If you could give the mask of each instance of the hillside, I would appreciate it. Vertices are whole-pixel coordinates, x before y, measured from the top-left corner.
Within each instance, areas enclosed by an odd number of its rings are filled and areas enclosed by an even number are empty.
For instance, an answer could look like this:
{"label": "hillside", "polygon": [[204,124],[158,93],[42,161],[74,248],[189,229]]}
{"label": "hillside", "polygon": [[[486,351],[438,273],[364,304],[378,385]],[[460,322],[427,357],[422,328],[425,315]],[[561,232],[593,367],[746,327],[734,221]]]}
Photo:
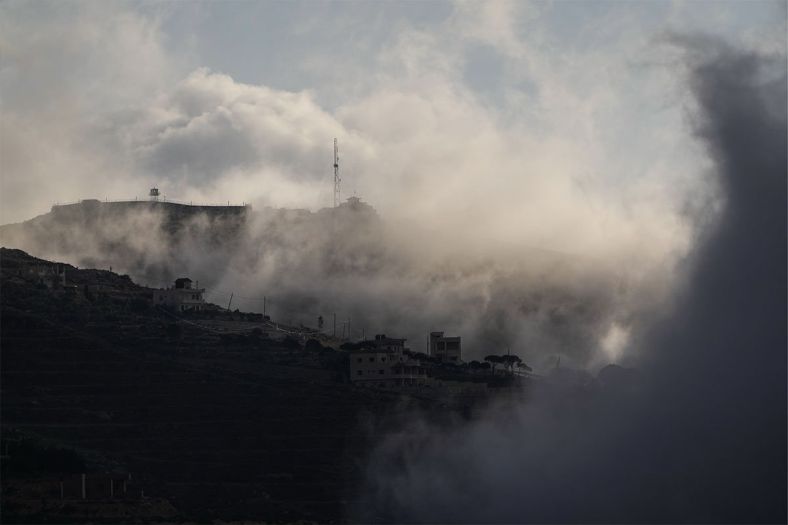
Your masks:
{"label": "hillside", "polygon": [[[51,264],[16,250],[0,250],[2,375],[3,521],[103,521],[248,519],[277,522],[309,521],[340,522],[362,478],[361,462],[369,445],[376,415],[408,411],[415,401],[403,403],[397,396],[358,389],[342,382],[337,372],[343,368],[340,353],[326,348],[318,354],[305,350],[302,342],[271,331],[266,325],[243,313],[205,312],[206,318],[176,317],[148,306],[146,288],[110,271],[86,270],[63,264],[67,286],[54,285],[42,274]],[[125,496],[91,488],[100,479],[124,479]],[[90,494],[84,501],[72,490],[80,474],[87,473]],[[65,480],[67,497],[61,501],[57,480]]]}
{"label": "hillside", "polygon": [[417,225],[383,220],[371,206],[353,197],[336,208],[310,210],[238,207],[205,207],[156,202],[105,203],[94,201],[55,207],[51,212],[19,224],[0,227],[0,243],[49,260],[64,261],[77,267],[98,268],[128,275],[135,282],[159,288],[185,276],[199,282],[212,302],[250,311],[266,312],[289,324],[315,326],[318,318],[337,320],[338,335],[349,329],[356,340],[373,333],[396,333],[416,349],[424,350],[425,336],[434,329],[461,336],[466,358],[481,359],[507,345],[528,350],[527,359],[537,368],[551,367],[559,355],[581,367],[595,358],[599,339],[618,320],[639,286],[605,265],[537,250],[520,251],[491,244],[478,246],[478,239],[421,231]]}

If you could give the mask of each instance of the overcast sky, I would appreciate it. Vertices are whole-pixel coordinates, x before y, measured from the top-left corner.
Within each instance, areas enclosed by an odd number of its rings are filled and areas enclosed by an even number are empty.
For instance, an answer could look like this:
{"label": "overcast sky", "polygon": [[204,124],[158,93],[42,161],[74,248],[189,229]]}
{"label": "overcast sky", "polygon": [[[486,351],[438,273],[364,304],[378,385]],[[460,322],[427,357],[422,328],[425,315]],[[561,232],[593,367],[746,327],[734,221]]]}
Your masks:
{"label": "overcast sky", "polygon": [[91,197],[121,199],[144,195],[156,183],[169,197],[317,208],[331,203],[331,139],[340,138],[345,196],[355,191],[383,211],[409,210],[417,216],[443,206],[450,223],[480,203],[500,209],[492,223],[507,224],[527,206],[542,214],[541,202],[549,202],[552,209],[607,206],[611,214],[626,213],[620,202],[655,201],[646,213],[667,213],[673,186],[687,183],[682,174],[699,162],[682,126],[684,95],[676,91],[671,56],[659,45],[666,32],[703,31],[764,51],[784,48],[785,2],[341,2],[66,2],[4,2],[0,9],[0,101],[2,109],[2,223],[23,220],[48,210],[51,203]]}

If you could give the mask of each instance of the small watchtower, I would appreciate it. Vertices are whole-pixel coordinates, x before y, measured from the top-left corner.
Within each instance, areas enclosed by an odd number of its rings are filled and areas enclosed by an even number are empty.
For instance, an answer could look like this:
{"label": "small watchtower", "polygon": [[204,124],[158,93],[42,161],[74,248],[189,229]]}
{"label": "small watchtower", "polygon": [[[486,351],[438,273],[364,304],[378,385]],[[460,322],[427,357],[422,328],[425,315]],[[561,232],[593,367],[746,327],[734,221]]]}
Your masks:
{"label": "small watchtower", "polygon": [[151,201],[158,201],[160,193],[159,194],[159,189],[155,187],[152,187],[149,192],[149,196]]}

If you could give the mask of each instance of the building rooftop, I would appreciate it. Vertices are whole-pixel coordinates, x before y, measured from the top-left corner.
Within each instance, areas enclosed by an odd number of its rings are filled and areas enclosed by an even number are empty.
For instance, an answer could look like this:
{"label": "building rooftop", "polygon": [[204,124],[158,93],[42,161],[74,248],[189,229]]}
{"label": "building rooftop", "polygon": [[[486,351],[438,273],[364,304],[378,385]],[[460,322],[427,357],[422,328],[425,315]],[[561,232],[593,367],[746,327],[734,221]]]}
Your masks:
{"label": "building rooftop", "polygon": [[374,341],[376,345],[386,345],[384,344],[403,346],[407,339],[403,338],[390,338],[383,334],[377,334]]}

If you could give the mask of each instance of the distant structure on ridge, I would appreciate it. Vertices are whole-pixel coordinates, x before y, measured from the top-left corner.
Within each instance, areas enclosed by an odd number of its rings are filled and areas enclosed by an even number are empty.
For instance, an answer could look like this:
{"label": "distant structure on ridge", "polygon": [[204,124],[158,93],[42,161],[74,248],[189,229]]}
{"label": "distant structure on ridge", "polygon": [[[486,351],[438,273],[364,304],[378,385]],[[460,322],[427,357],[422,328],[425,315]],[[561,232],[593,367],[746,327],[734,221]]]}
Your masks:
{"label": "distant structure on ridge", "polygon": [[112,200],[84,199],[70,203],[52,205],[51,212],[62,215],[74,213],[78,214],[83,213],[93,214],[100,211],[118,211],[143,208],[161,208],[177,214],[192,213],[204,213],[226,215],[244,215],[251,209],[251,205],[246,203],[236,204],[227,203],[207,204],[188,202],[181,202],[168,199],[166,195],[162,195],[161,190],[156,187],[151,187],[148,193],[148,200],[140,199],[136,197],[132,200]]}
{"label": "distant structure on ridge", "polygon": [[444,332],[430,332],[430,355],[438,358],[444,362],[461,362],[461,337],[452,337],[444,336]]}
{"label": "distant structure on ridge", "polygon": [[166,307],[179,312],[192,311],[200,311],[204,309],[206,305],[204,297],[205,288],[192,287],[192,280],[186,277],[175,279],[175,286],[170,288],[155,290],[153,296],[153,304]]}

